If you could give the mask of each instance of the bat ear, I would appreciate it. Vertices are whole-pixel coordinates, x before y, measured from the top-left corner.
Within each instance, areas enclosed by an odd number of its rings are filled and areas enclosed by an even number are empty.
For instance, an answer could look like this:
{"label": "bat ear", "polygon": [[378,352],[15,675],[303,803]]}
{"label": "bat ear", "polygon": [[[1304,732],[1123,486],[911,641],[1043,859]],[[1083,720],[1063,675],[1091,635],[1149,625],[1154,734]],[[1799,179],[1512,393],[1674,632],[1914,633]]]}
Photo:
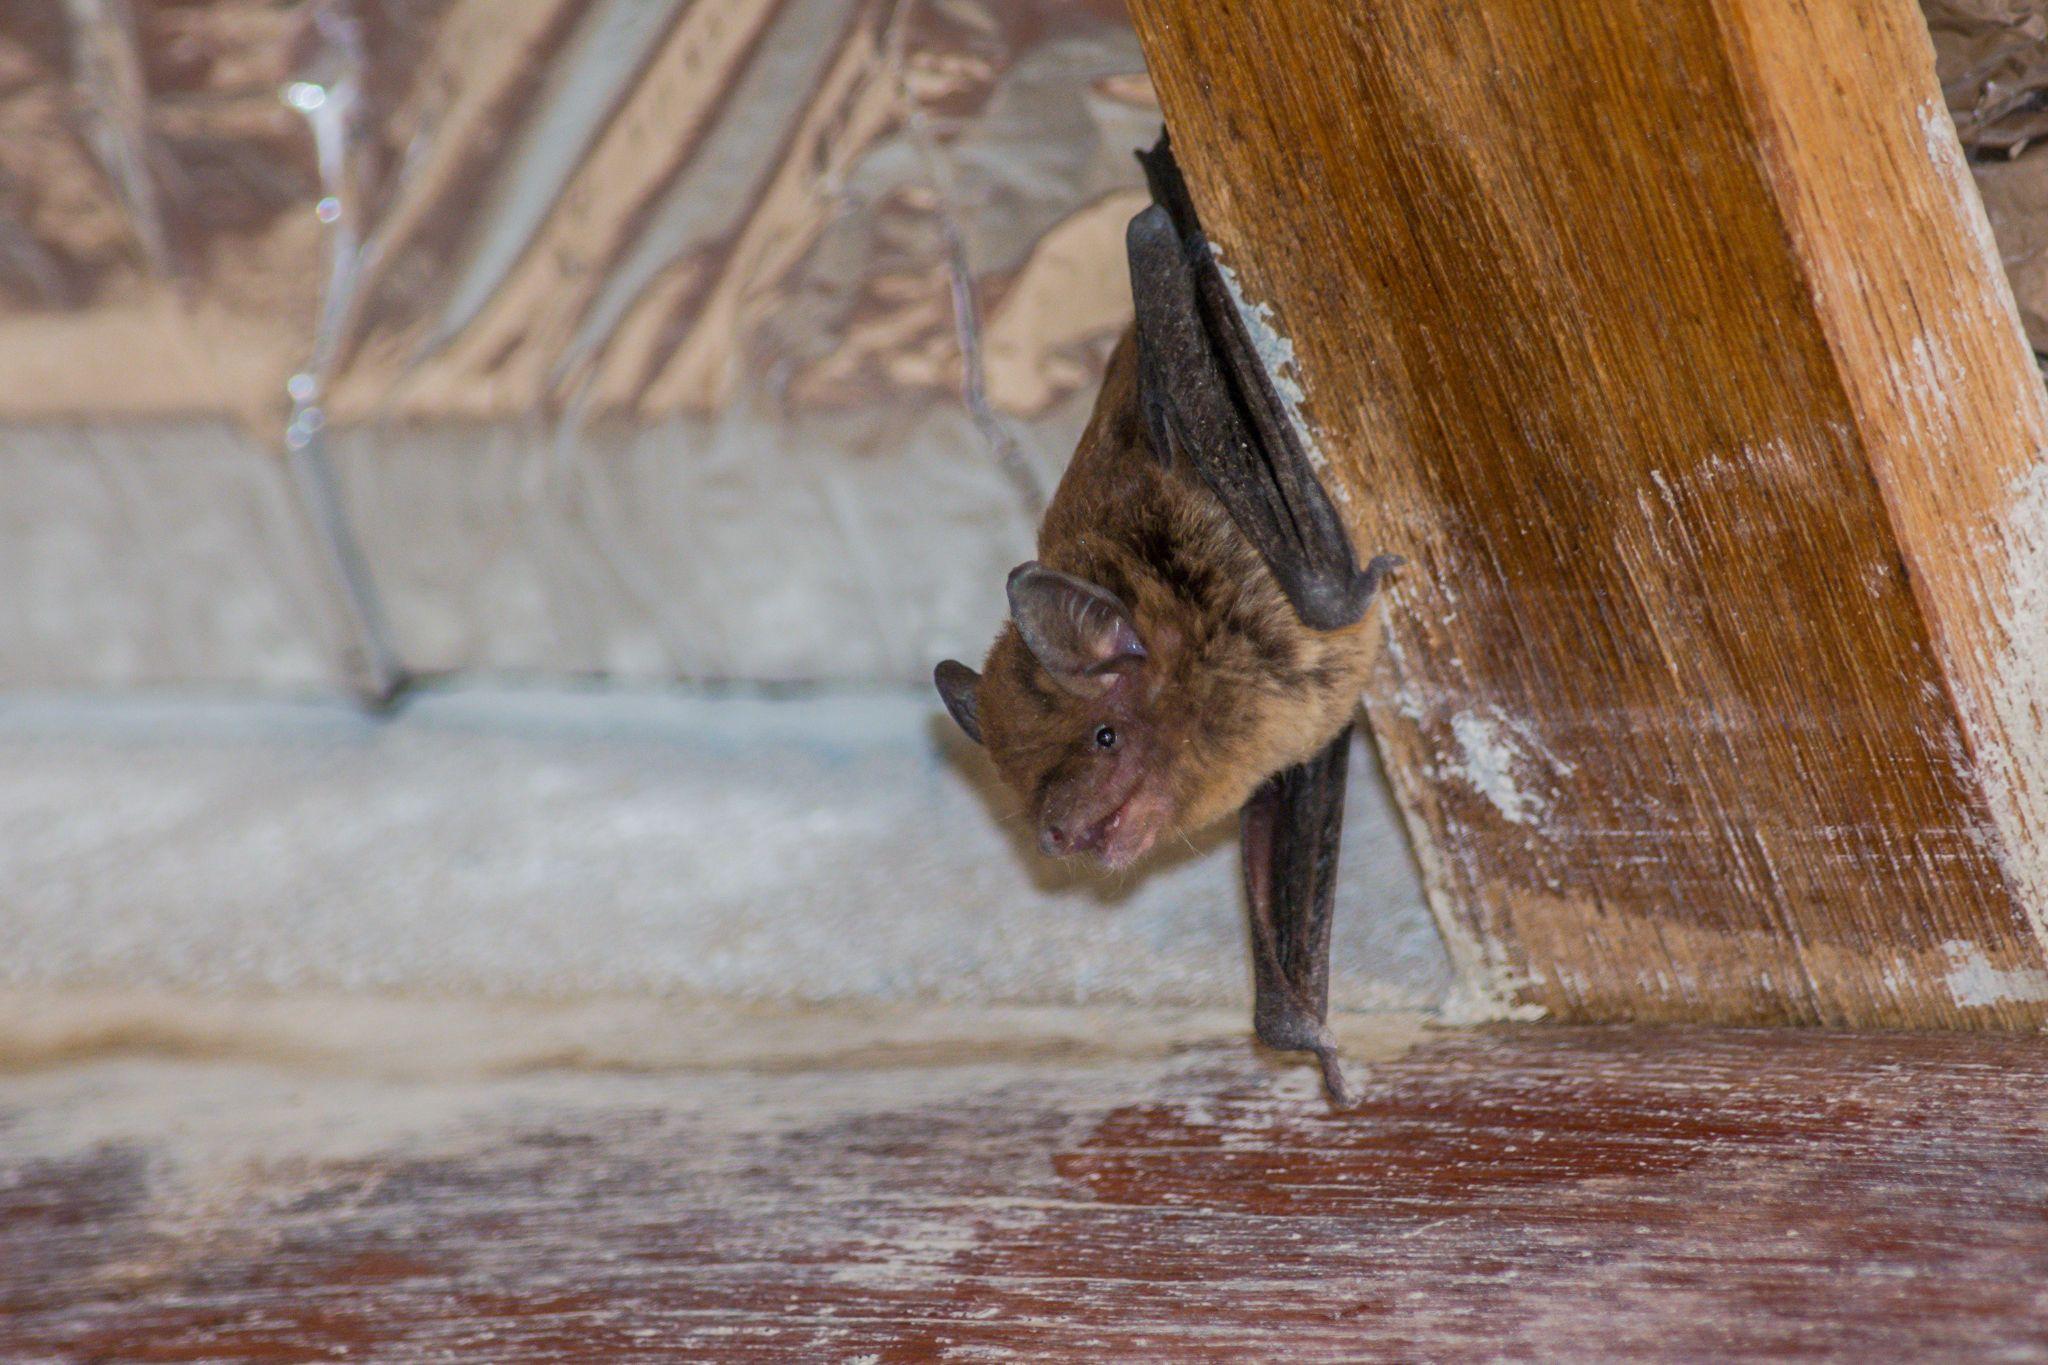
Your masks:
{"label": "bat ear", "polygon": [[1007,585],[1011,617],[1028,649],[1062,687],[1085,696],[1106,689],[1117,672],[1147,657],[1129,610],[1115,594],[1102,587],[1029,561],[1011,572]]}
{"label": "bat ear", "polygon": [[975,670],[956,660],[947,660],[936,666],[934,677],[936,687],[948,712],[968,737],[979,745],[983,742],[978,715],[978,690],[981,678]]}

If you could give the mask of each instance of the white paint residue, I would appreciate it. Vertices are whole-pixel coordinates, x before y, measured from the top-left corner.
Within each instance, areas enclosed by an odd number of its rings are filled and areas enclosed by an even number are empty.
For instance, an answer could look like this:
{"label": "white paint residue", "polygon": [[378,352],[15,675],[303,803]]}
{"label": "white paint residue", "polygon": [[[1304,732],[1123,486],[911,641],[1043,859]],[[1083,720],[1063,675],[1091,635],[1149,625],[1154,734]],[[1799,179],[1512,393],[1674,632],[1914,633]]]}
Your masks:
{"label": "white paint residue", "polygon": [[1981,202],[1981,196],[1963,153],[1959,136],[1945,106],[1939,100],[1925,100],[1918,106],[1917,113],[1929,161],[1941,177],[1958,209],[1962,211],[1991,279],[2002,280],[2005,274],[2001,256]]}
{"label": "white paint residue", "polygon": [[[1458,776],[1485,797],[1504,819],[1514,824],[1533,824],[1548,812],[1551,799],[1540,793],[1527,790],[1517,776],[1517,769],[1533,767],[1536,760],[1511,722],[1497,715],[1463,712],[1451,720],[1452,734],[1461,752],[1456,771]],[[1553,766],[1569,769],[1552,759]]]}
{"label": "white paint residue", "polygon": [[1396,684],[1389,699],[1397,712],[1410,721],[1421,721],[1425,714],[1424,698],[1420,688],[1417,671],[1410,665],[1400,631],[1390,628],[1384,635],[1384,647]]}
{"label": "white paint residue", "polygon": [[1980,1007],[2006,1003],[2024,1003],[2048,1000],[2048,972],[2031,969],[2001,969],[1993,966],[1979,945],[1963,940],[1948,940],[1941,945],[1952,966],[1944,981],[1958,1006]]}
{"label": "white paint residue", "polygon": [[[1990,225],[1975,179],[1971,174],[1949,113],[1940,101],[1928,100],[1918,106],[1917,113],[1928,157],[1947,188],[1955,209],[1968,229],[1980,259],[1982,276],[1990,285],[1990,304],[1996,322],[2007,327],[2023,348],[2029,345],[2012,291],[2006,265]],[[2037,401],[2033,392],[2022,391],[2021,403]]]}
{"label": "white paint residue", "polygon": [[[2003,582],[1988,583],[1997,628],[1992,665],[1982,685],[1956,688],[1956,702],[1975,757],[1975,775],[1990,801],[1999,856],[2038,938],[2048,945],[2048,760],[2048,450],[2041,450],[2009,484],[2004,514],[1977,532],[1980,562],[2003,567]],[[1976,186],[1945,108],[1932,99],[1917,106],[1928,159],[1949,192],[1954,212],[1975,240],[1987,289],[1975,291],[1993,323],[2006,329],[2017,352],[2028,345],[2011,289]],[[1904,390],[1919,401],[1916,422],[1927,412],[1946,418],[1949,389],[1945,381],[1967,372],[1937,341],[1915,341],[1910,362],[1901,361],[1902,381],[1920,380],[1923,388]],[[2023,431],[2041,430],[2043,396],[2032,367],[2016,356],[2007,369],[2013,378],[2016,425]],[[1974,990],[1986,983],[1964,963],[1950,981]]]}
{"label": "white paint residue", "polygon": [[1917,114],[1928,158],[1948,192],[1953,205],[1969,228],[1990,280],[2005,281],[2005,270],[1973,177],[1963,153],[1959,136],[1945,106],[1939,100],[1926,100],[1917,107]]}
{"label": "white paint residue", "polygon": [[1939,100],[1927,99],[1918,104],[1916,111],[1930,163],[1953,183],[1957,176],[1968,179],[1968,169],[1961,152],[1960,140],[1947,109]]}
{"label": "white paint residue", "polygon": [[1904,353],[1892,351],[1890,363],[1892,385],[1905,401],[1902,410],[1916,437],[1942,448],[1952,447],[1956,438],[1956,414],[1953,407],[1964,375],[1939,332],[1929,330],[1913,335]]}
{"label": "white paint residue", "polygon": [[[2008,487],[2004,513],[1979,526],[1977,548],[1982,564],[2003,567],[2002,580],[1987,583],[1997,631],[1982,683],[1956,688],[1955,702],[1974,757],[1973,774],[1987,796],[1996,829],[1983,832],[1992,842],[2038,937],[2048,945],[2048,862],[2042,852],[2048,832],[2048,618],[2048,451],[2039,451]],[[1971,291],[1994,323],[2007,328],[2017,349],[2027,342],[1982,204],[1947,111],[1937,100],[1918,104],[1916,113],[1927,159],[1950,198],[1950,208],[1975,241],[1987,290]],[[1947,334],[1936,325],[1916,336],[1894,362],[1894,380],[1918,436],[1945,454],[1957,446],[1956,398],[1971,370],[1949,347]],[[1988,1003],[1992,999],[2048,999],[2031,980],[2016,982],[1982,964],[1981,956],[1958,962],[1949,982],[1960,1003]],[[2015,380],[2015,414],[2020,430],[2040,430],[2042,393],[2031,366],[2021,361],[2008,367]]]}
{"label": "white paint residue", "polygon": [[[1276,329],[1270,305],[1248,300],[1235,273],[1212,246],[1212,257],[1289,420],[1301,438],[1311,464],[1321,473],[1329,470],[1329,461],[1320,449],[1316,430],[1307,421],[1302,410],[1306,395],[1299,381],[1299,369],[1292,341]],[[1348,503],[1351,496],[1340,480],[1325,480],[1332,497],[1340,503]]]}
{"label": "white paint residue", "polygon": [[1993,716],[1984,716],[1978,698],[1965,688],[1957,693],[1968,732],[1998,736],[1997,742],[1975,745],[1978,778],[2001,818],[2002,862],[2017,886],[2037,936],[2048,945],[2048,867],[2040,850],[2042,836],[2048,832],[2048,732],[2044,732],[2044,717],[2048,717],[2048,449],[2043,449],[2011,484],[2002,541],[1983,545],[1986,562],[2007,564],[2004,600],[1995,617],[2003,643],[1989,690]]}
{"label": "white paint residue", "polygon": [[[1460,908],[1459,876],[1445,865],[1445,852],[1432,836],[1429,821],[1416,810],[1417,787],[1440,779],[1440,768],[1425,759],[1421,773],[1407,774],[1391,768],[1388,775],[1412,837],[1408,845],[1419,868],[1442,941],[1457,977],[1438,1007],[1440,1021],[1451,1025],[1509,1020],[1533,1021],[1548,1013],[1541,1004],[1517,1002],[1517,997],[1537,982],[1516,972],[1500,945],[1480,932],[1464,918]],[[1406,671],[1398,663],[1398,632],[1388,632],[1389,647],[1396,650],[1397,670],[1405,677],[1395,702],[1403,714],[1417,719],[1422,713],[1421,699],[1407,694]]]}
{"label": "white paint residue", "polygon": [[1267,370],[1278,393],[1289,408],[1290,415],[1302,426],[1298,407],[1306,398],[1298,380],[1297,361],[1291,340],[1278,332],[1274,325],[1270,305],[1247,301],[1234,270],[1215,254],[1217,268],[1247,328],[1254,346]]}
{"label": "white paint residue", "polygon": [[1523,985],[1509,973],[1501,971],[1482,976],[1462,975],[1439,1005],[1438,1022],[1450,1026],[1464,1026],[1500,1022],[1534,1022],[1545,1018],[1549,1012],[1543,1005],[1535,1003],[1513,1003],[1513,996]]}
{"label": "white paint residue", "polygon": [[[2037,679],[2048,676],[2048,449],[2043,449],[2009,487],[2010,508],[2009,535],[2021,540],[2011,558],[2012,575],[2001,626],[2011,652],[2009,675]],[[2031,707],[2038,697],[2030,694],[2027,702]]]}

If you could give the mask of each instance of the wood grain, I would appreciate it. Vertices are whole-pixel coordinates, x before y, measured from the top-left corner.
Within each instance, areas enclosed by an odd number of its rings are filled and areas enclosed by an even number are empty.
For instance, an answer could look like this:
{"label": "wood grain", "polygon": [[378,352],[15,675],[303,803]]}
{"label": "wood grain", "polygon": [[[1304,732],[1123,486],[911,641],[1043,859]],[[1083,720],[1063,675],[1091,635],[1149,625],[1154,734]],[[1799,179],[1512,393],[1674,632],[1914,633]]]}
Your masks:
{"label": "wood grain", "polygon": [[1356,1113],[1332,1118],[1297,1070],[1277,1081],[1236,1045],[1159,1058],[980,1059],[962,1065],[598,1075],[561,1072],[429,1084],[200,1062],[105,1062],[0,1080],[0,1356],[51,1361],[634,1361],[2039,1359],[2048,1349],[2048,1179],[2040,1103],[2048,1052],[2031,1039],[1779,1032],[1527,1029],[1444,1038],[1360,1070],[1365,1098]]}
{"label": "wood grain", "polygon": [[2048,759],[2042,704],[2048,409],[1942,105],[1923,20],[1903,0],[1575,0],[1557,4],[1136,0],[1133,13],[1204,222],[1250,304],[1292,348],[1308,425],[1335,469],[1361,547],[1411,561],[1392,589],[1384,676],[1366,703],[1454,953],[1490,1005],[1575,1018],[2027,1027],[2047,1017],[2041,856]]}

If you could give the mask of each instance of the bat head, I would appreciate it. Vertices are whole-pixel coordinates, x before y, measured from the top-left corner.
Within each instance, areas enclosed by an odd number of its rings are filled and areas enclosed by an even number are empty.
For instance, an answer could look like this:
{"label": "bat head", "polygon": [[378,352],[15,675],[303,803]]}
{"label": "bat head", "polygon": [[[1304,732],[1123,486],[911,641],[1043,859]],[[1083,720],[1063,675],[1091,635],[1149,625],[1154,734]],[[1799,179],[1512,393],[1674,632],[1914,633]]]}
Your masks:
{"label": "bat head", "polygon": [[1363,628],[1316,631],[1304,625],[1273,574],[1213,491],[1158,459],[1139,408],[1135,336],[1128,331],[1109,361],[1094,415],[1047,514],[1038,541],[1051,559],[1086,576],[1028,561],[1008,581],[1010,616],[980,673],[956,660],[939,664],[934,679],[946,707],[968,736],[985,745],[998,772],[1030,813],[1043,851],[1059,856],[1091,855],[1114,867],[1126,866],[1172,834],[1191,832],[1237,811],[1265,779],[1316,754],[1352,719],[1371,657]]}
{"label": "bat head", "polygon": [[1187,805],[1175,767],[1183,744],[1163,661],[1155,652],[1165,641],[1147,640],[1131,610],[1112,592],[1096,584],[1033,563],[1018,566],[1007,582],[1012,617],[990,653],[985,676],[954,660],[940,664],[934,678],[947,709],[969,736],[987,747],[1002,778],[1028,805],[1042,852],[1055,856],[1092,855],[1111,867],[1127,867],[1182,821]]}

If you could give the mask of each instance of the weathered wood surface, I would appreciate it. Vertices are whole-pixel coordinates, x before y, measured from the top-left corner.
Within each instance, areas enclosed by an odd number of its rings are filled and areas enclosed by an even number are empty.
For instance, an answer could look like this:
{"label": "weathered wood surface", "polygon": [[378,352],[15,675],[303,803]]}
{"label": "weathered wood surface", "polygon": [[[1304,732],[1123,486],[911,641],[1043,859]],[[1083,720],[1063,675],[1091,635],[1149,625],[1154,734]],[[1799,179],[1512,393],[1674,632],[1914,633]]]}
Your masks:
{"label": "weathered wood surface", "polygon": [[1385,675],[1367,705],[1455,953],[1497,1001],[1563,1017],[2024,1027],[2048,1016],[2042,937],[2048,912],[2048,407],[1935,81],[1926,24],[1905,0],[1580,0],[1550,5],[1137,0],[1133,13],[1204,222],[1245,297],[1295,359],[1306,422],[1330,460],[1362,548],[1408,557],[1390,595]]}
{"label": "weathered wood surface", "polygon": [[1278,1081],[1235,1046],[1164,1058],[754,1073],[534,1075],[484,1082],[405,1083],[189,1062],[108,1062],[8,1078],[0,1094],[0,1357],[13,1361],[1117,1360],[1422,1359],[1830,1360],[2037,1359],[2048,1353],[2048,1157],[2042,1130],[2048,1051],[2035,1041],[1981,1037],[1543,1029],[1445,1037],[1361,1070],[1363,1106],[1332,1118],[1298,1070]]}

